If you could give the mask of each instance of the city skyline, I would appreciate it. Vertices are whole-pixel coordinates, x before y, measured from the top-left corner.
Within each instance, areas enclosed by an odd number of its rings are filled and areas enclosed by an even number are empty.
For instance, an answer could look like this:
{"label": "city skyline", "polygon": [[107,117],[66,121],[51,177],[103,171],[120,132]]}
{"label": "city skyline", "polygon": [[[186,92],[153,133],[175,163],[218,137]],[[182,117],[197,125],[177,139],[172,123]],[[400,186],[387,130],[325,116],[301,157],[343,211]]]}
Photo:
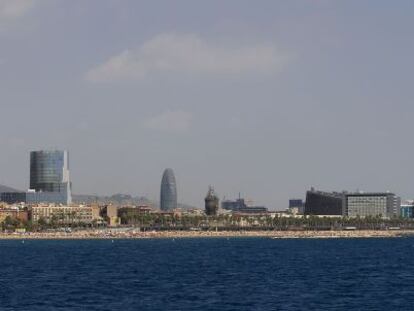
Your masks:
{"label": "city skyline", "polygon": [[378,1],[261,1],[256,6],[245,0],[195,2],[187,0],[162,2],[144,1],[70,1],[2,0],[0,7],[0,95],[3,119],[0,124],[2,149],[0,160],[2,172],[0,183],[22,190],[29,189],[27,159],[28,151],[40,149],[62,149],[71,151],[73,193],[99,194],[128,193],[159,201],[159,171],[172,166],[180,183],[179,201],[202,208],[206,185],[213,184],[221,197],[236,197],[239,192],[272,210],[285,208],[290,197],[304,198],[304,191],[312,186],[328,190],[392,191],[407,199],[414,196],[410,154],[414,151],[410,143],[411,116],[414,112],[411,87],[414,46],[410,39],[414,20],[414,3]]}
{"label": "city skyline", "polygon": [[[67,150],[39,150],[30,152],[30,187],[27,192],[11,188],[4,193],[0,193],[8,203],[24,202],[29,204],[41,202],[72,204],[72,199],[70,175],[69,168],[69,154]],[[388,214],[394,213],[399,215],[401,203],[401,198],[390,192],[373,192],[369,193],[359,190],[355,192],[349,192],[345,190],[341,192],[334,191],[330,193],[326,192],[316,191],[311,186],[311,190],[306,192],[306,198],[304,203],[302,199],[289,199],[289,209],[294,208],[302,209],[304,204],[313,206],[313,196],[309,201],[309,194],[328,198],[326,202],[319,206],[322,201],[317,198],[316,209],[321,209],[316,213],[331,215],[343,215],[345,211],[342,201],[344,197],[360,197],[372,199],[372,197],[379,202],[385,197],[389,197],[387,211]],[[177,184],[174,172],[172,168],[166,168],[163,173],[161,181],[159,205],[160,210],[165,212],[175,210],[179,204],[186,204],[177,200]],[[269,211],[265,206],[253,206],[252,201],[248,198],[249,204],[245,204],[245,199],[241,197],[241,192],[237,200],[226,199],[224,195],[221,207],[225,210],[248,212],[255,212],[259,213]],[[209,196],[217,199],[217,206],[219,206],[220,198],[215,195],[214,189],[210,184],[208,193],[205,199],[205,209],[209,211],[207,200]],[[360,215],[368,212],[356,205],[358,199],[356,199],[355,212],[350,206],[350,214]],[[382,201],[382,205],[378,205],[377,208],[382,209],[386,207]],[[392,204],[393,212],[390,211]],[[280,211],[286,210],[283,207]],[[411,200],[407,200],[403,205]],[[157,203],[155,199],[153,203]]]}
{"label": "city skyline", "polygon": [[414,50],[414,1],[404,0],[154,0],[0,0],[0,224],[1,310],[218,310],[222,311],[247,310],[410,310],[413,303],[411,292],[411,260],[414,254],[414,182],[412,137]]}

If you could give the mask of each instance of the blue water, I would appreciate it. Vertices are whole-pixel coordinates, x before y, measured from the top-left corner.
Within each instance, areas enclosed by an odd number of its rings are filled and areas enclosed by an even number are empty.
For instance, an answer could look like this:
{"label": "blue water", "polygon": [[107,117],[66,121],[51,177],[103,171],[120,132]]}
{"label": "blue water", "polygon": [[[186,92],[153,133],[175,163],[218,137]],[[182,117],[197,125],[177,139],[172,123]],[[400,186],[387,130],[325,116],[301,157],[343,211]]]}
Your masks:
{"label": "blue water", "polygon": [[130,240],[65,241],[0,241],[0,310],[388,310],[414,310],[414,238],[387,239],[275,240],[260,238],[226,238],[222,239]]}

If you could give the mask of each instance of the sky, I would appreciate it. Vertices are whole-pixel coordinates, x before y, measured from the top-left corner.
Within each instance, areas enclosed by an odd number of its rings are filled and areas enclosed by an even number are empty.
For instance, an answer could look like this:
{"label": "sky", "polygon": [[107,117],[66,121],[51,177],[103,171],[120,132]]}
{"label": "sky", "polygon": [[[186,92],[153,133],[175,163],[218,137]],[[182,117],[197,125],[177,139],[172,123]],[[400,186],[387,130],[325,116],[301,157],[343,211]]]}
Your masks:
{"label": "sky", "polygon": [[29,185],[29,151],[41,149],[69,149],[73,193],[109,195],[116,193],[139,194],[158,201],[163,170],[170,166],[175,172],[180,202],[202,207],[209,185],[213,185],[220,198],[235,199],[239,194],[273,210],[286,209],[289,198],[303,198],[310,187],[329,191],[334,190],[393,191],[405,199],[414,198],[413,142],[414,52],[414,1],[361,0],[296,0],[287,1],[265,0],[211,0],[207,1],[187,0],[0,0],[0,183],[24,190]]}

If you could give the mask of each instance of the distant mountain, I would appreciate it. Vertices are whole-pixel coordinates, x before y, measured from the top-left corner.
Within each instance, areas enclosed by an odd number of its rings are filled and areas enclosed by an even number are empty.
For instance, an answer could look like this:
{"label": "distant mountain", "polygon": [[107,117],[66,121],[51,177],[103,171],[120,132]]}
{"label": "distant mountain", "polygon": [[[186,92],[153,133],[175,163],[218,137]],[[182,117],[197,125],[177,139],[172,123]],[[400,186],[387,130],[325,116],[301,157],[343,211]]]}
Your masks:
{"label": "distant mountain", "polygon": [[[85,195],[72,194],[72,201],[77,204],[89,204],[93,203],[104,204],[129,205],[148,205],[154,208],[159,208],[159,203],[152,201],[147,198],[142,196],[138,196],[134,197],[128,194],[115,194],[111,196],[86,195]],[[178,203],[178,207],[184,209],[192,209],[196,207],[185,204]]]}
{"label": "distant mountain", "polygon": [[73,202],[79,204],[83,203],[86,204],[94,203],[105,204],[111,204],[109,203],[120,205],[150,205],[156,207],[158,206],[152,202],[145,197],[133,197],[127,194],[115,194],[111,196],[86,195],[81,195],[73,194],[72,197]]}
{"label": "distant mountain", "polygon": [[1,185],[0,186],[0,193],[9,192],[23,192],[25,191],[18,190],[7,186]]}
{"label": "distant mountain", "polygon": [[[72,201],[76,204],[89,204],[94,203],[105,204],[128,205],[148,205],[154,208],[159,208],[159,203],[152,201],[147,198],[143,196],[138,196],[134,197],[128,194],[115,194],[111,196],[86,195],[78,194],[72,194]],[[25,192],[4,185],[0,185],[0,193],[9,192]],[[186,204],[178,203],[178,207],[184,209],[192,209],[196,207]]]}

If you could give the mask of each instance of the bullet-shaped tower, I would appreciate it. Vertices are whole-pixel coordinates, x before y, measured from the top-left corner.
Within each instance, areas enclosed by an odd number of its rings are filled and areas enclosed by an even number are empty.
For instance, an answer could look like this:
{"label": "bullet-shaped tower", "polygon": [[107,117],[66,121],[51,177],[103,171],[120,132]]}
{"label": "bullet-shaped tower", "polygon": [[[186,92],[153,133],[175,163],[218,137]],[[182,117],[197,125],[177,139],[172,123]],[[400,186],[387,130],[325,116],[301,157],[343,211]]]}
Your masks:
{"label": "bullet-shaped tower", "polygon": [[160,208],[163,212],[164,211],[172,210],[177,208],[177,193],[176,182],[173,170],[169,168],[168,168],[164,171],[161,184],[160,199]]}

